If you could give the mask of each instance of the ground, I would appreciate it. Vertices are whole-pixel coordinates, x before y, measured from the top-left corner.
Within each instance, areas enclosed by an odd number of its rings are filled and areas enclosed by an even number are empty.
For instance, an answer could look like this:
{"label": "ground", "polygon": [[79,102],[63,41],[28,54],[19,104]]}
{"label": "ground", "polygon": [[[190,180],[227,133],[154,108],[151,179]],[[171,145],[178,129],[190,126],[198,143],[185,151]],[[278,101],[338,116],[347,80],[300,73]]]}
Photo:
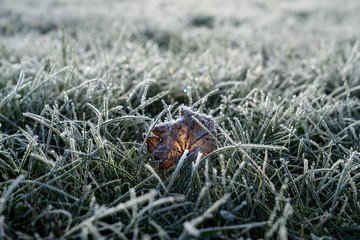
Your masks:
{"label": "ground", "polygon": [[[0,5],[0,239],[151,239],[193,239],[197,238],[214,239],[360,239],[360,173],[360,2],[356,0],[329,1],[297,0],[258,0],[254,1],[220,0],[193,1],[137,0],[73,1],[1,0]],[[179,118],[181,106],[211,117],[215,122],[217,150],[194,162],[191,156],[181,158],[176,166],[163,171],[147,149],[146,142],[156,124]]]}

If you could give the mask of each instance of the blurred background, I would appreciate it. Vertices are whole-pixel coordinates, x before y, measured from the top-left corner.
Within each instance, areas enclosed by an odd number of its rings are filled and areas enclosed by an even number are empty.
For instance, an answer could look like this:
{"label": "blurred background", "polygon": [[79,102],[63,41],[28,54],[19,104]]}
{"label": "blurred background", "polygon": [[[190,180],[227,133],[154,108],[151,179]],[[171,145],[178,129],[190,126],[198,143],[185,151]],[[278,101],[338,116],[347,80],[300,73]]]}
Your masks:
{"label": "blurred background", "polygon": [[283,48],[297,50],[300,54],[304,50],[343,41],[351,40],[356,41],[360,33],[360,2],[356,0],[346,0],[342,1],[330,0],[324,1],[302,0],[264,0],[248,1],[226,0],[169,1],[161,0],[111,0],[97,1],[93,0],[81,1],[77,0],[49,1],[25,0],[1,0],[0,5],[0,31],[1,35],[0,48],[2,54],[8,54],[14,57],[25,56],[46,56],[60,41],[64,31],[69,38],[73,40],[78,50],[86,49],[95,44],[102,48],[107,48],[121,37],[134,41],[151,41],[161,49],[170,50],[176,53],[183,52],[192,52],[196,50],[215,50],[217,44],[236,49],[270,47],[270,50]]}

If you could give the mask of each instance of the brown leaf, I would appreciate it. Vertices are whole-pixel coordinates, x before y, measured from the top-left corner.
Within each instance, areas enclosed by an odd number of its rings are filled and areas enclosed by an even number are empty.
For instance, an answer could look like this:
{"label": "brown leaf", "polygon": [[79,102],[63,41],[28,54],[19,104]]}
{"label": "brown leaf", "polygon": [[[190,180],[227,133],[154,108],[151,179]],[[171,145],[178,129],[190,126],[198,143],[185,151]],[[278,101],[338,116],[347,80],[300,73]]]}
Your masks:
{"label": "brown leaf", "polygon": [[[146,142],[147,144],[148,152],[153,156],[155,160],[160,160],[161,162],[159,168],[165,170],[176,164],[183,154],[186,149],[188,149],[188,156],[194,155],[195,160],[198,152],[201,152],[203,157],[217,148],[215,139],[212,137],[216,137],[216,133],[214,129],[214,120],[208,116],[201,114],[194,113],[188,108],[183,107],[180,112],[181,118],[177,119],[176,121],[168,122],[156,125],[153,130],[154,136],[149,137]],[[206,127],[208,131],[202,128],[192,117],[193,116]],[[213,136],[211,136],[208,132],[209,131]]]}

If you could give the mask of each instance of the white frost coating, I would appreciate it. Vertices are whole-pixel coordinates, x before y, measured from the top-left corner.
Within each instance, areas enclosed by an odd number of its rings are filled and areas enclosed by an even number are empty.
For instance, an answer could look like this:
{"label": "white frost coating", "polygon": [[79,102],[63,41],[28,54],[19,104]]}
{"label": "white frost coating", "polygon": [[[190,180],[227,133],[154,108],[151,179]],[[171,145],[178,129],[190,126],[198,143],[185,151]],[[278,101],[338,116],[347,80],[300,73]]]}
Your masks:
{"label": "white frost coating", "polygon": [[[195,114],[193,116],[200,120],[201,119],[206,119],[211,121],[214,122],[212,118],[212,116],[192,111],[191,108],[184,106],[182,108],[181,106],[180,113],[189,113]],[[168,125],[172,125],[176,123],[181,121],[184,117],[186,115],[184,114],[184,116],[181,116],[175,120],[173,118],[172,120],[157,124],[157,127],[160,127]]]}
{"label": "white frost coating", "polygon": [[199,230],[192,224],[189,222],[185,222],[184,225],[184,227],[189,234],[193,236],[198,237],[200,234]]}
{"label": "white frost coating", "polygon": [[179,162],[175,170],[175,172],[174,172],[169,184],[167,187],[167,189],[170,189],[172,186],[182,166],[185,160],[186,159],[189,152],[188,148],[187,150],[186,148],[185,150],[179,161]]}

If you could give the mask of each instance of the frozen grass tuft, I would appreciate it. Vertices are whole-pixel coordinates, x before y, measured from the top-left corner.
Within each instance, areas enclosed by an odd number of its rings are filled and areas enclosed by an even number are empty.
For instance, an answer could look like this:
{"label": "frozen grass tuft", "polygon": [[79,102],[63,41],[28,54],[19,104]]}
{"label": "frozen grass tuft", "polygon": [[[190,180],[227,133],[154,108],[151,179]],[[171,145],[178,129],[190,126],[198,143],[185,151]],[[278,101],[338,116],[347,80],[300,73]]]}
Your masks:
{"label": "frozen grass tuft", "polygon": [[[360,84],[359,3],[355,1],[318,3],[311,1],[295,1],[291,3],[276,0],[241,3],[234,0],[216,1],[199,1],[197,7],[190,1],[171,3],[159,0],[145,1],[107,1],[106,5],[93,1],[69,1],[63,3],[30,1],[4,1],[0,3],[0,161],[0,239],[69,239],[210,238],[233,239],[241,238],[264,239],[360,239],[360,203],[359,195],[360,145]],[[216,123],[218,149],[203,158],[184,154],[177,165],[162,173],[146,150],[144,132],[147,137],[157,123],[176,119],[182,105],[213,117]]]}

